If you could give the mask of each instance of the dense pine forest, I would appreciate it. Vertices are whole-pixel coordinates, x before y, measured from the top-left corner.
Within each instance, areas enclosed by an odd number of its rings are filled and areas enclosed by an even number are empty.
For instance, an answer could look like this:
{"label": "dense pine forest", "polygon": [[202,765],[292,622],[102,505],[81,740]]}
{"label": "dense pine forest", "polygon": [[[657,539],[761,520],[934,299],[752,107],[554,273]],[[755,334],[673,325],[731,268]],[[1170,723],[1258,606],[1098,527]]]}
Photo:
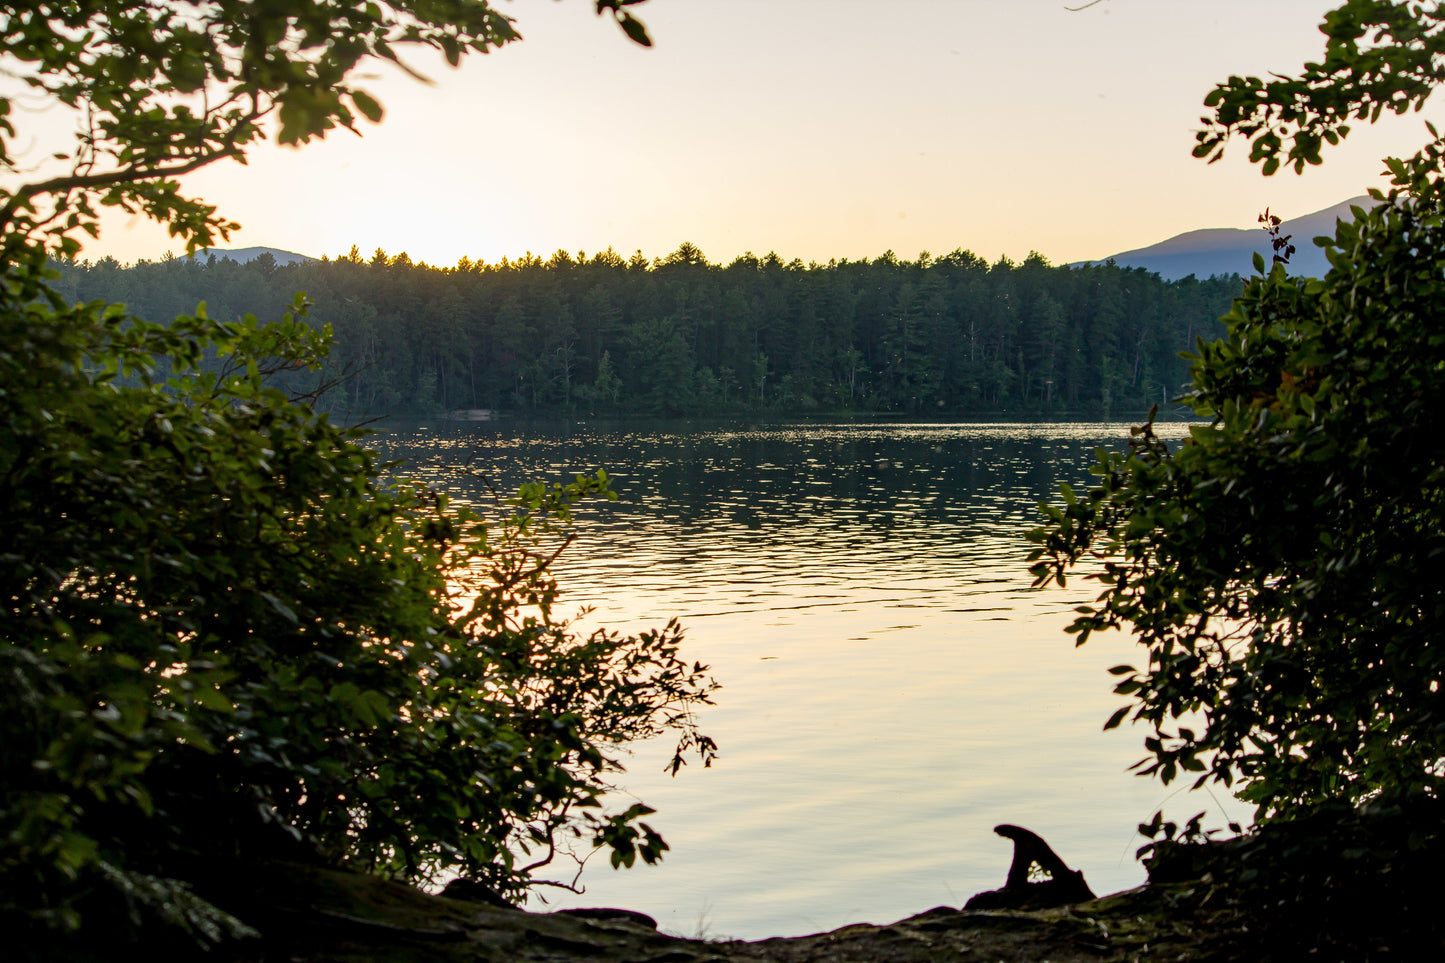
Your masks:
{"label": "dense pine forest", "polygon": [[437,268],[382,252],[279,266],[269,254],[243,265],[224,258],[169,258],[125,267],[113,260],[61,264],[60,290],[73,299],[119,301],[143,319],[162,320],[190,313],[204,300],[212,318],[279,318],[299,290],[314,301],[310,322],[333,327],[332,369],[313,376],[323,407],[352,417],[478,409],[545,414],[891,413],[901,415],[977,414],[1128,413],[1173,398],[1189,375],[1179,353],[1223,333],[1217,321],[1241,286],[1236,276],[1163,282],[1158,275],[1117,266],[1053,267],[1040,255],[990,264],[967,251],[903,261],[889,252],[871,261],[830,261],[826,266],[744,254],[725,267],[710,263],[696,247],[686,243],[666,257],[566,254]]}

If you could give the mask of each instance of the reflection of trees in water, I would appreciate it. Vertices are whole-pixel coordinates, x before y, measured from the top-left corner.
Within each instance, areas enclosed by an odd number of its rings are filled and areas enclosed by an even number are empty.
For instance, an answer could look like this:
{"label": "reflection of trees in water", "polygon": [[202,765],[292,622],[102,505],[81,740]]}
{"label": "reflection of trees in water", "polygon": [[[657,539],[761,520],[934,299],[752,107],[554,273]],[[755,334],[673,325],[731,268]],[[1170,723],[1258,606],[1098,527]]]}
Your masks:
{"label": "reflection of trees in water", "polygon": [[[605,523],[633,525],[646,518],[665,517],[672,526],[782,531],[801,539],[861,531],[875,536],[895,531],[948,526],[960,537],[976,530],[1037,522],[1035,502],[1056,496],[1060,483],[1087,484],[1095,446],[1123,446],[1118,435],[1081,438],[1064,428],[1054,433],[1036,426],[963,430],[810,428],[743,431],[605,433],[557,426],[518,436],[508,427],[445,424],[381,433],[371,443],[385,458],[408,461],[408,470],[478,503],[493,497],[487,483],[503,496],[525,480],[567,480],[575,473],[604,468],[612,474],[621,502],[586,511]],[[440,466],[466,463],[471,474],[451,473]]]}

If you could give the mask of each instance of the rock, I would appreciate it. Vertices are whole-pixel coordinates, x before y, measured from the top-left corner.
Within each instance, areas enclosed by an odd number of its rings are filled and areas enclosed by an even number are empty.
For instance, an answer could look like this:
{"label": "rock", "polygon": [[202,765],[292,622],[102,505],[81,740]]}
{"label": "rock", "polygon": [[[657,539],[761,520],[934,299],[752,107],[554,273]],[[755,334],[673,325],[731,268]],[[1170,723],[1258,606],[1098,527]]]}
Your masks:
{"label": "rock", "polygon": [[572,908],[556,911],[560,913],[592,920],[626,922],[656,930],[657,926],[656,920],[650,916],[639,912],[624,909],[612,908]]}
{"label": "rock", "polygon": [[507,900],[486,884],[475,880],[456,878],[447,883],[441,894],[444,898],[480,903],[501,908],[517,908],[515,904]]}
{"label": "rock", "polygon": [[[1069,908],[1037,911],[974,911],[940,907],[888,925],[857,924],[817,935],[746,942],[684,939],[657,932],[644,914],[610,908],[537,914],[517,908],[429,894],[395,881],[318,866],[283,863],[263,866],[206,895],[261,935],[223,943],[203,956],[214,963],[559,963],[977,963],[1125,963],[1167,946],[1170,959],[1189,959],[1196,945],[1176,927],[1148,888]],[[117,958],[117,947],[107,933],[79,932],[67,947],[48,946],[30,959],[102,963]],[[186,952],[165,951],[162,941],[123,947],[122,957],[141,959],[188,959]]]}

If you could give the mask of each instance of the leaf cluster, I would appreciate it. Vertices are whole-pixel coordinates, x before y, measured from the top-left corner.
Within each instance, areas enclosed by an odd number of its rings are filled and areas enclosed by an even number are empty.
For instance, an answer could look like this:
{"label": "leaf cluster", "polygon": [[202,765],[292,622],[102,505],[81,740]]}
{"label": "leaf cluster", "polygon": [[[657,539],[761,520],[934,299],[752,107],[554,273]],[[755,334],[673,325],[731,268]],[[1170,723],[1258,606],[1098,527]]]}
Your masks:
{"label": "leaf cluster", "polygon": [[[1249,281],[1225,318],[1226,336],[1196,349],[1188,402],[1205,419],[1177,449],[1164,444],[1147,424],[1135,429],[1129,452],[1099,454],[1098,487],[1045,509],[1050,523],[1032,534],[1037,583],[1060,582],[1080,564],[1103,590],[1071,626],[1081,644],[1096,630],[1127,629],[1148,649],[1147,665],[1118,665],[1116,692],[1131,699],[1107,723],[1130,721],[1146,726],[1144,771],[1168,782],[1184,774],[1233,786],[1267,818],[1289,818],[1330,805],[1386,805],[1397,799],[1439,800],[1445,784],[1445,652],[1438,642],[1445,615],[1445,332],[1439,307],[1445,294],[1445,149],[1432,126],[1432,141],[1411,159],[1385,161],[1394,187],[1321,239],[1332,269],[1323,279],[1293,278],[1279,261]],[[1350,2],[1328,15],[1328,56],[1307,84],[1259,87],[1257,118],[1284,117],[1310,131],[1336,123],[1346,102],[1371,108],[1420,102],[1434,84],[1438,11],[1419,5]],[[1219,129],[1238,129],[1272,154],[1279,139],[1217,96]],[[1351,44],[1370,27],[1381,45],[1364,52]],[[1309,150],[1299,134],[1293,151]]]}
{"label": "leaf cluster", "polygon": [[[1192,919],[1211,935],[1212,958],[1247,961],[1290,961],[1308,958],[1368,961],[1429,954],[1440,945],[1443,930],[1437,910],[1441,887],[1438,869],[1445,847],[1438,829],[1443,813],[1439,799],[1406,796],[1354,805],[1341,801],[1323,804],[1294,819],[1267,822],[1248,835],[1213,841],[1197,831],[1199,817],[1177,837],[1155,841],[1144,860],[1151,883],[1177,917]],[[1140,828],[1159,832],[1158,825]]]}
{"label": "leaf cluster", "polygon": [[[307,402],[271,387],[281,374],[321,370],[331,349],[331,328],[306,324],[309,301],[297,294],[279,323],[213,320],[202,307],[162,326],[106,301],[62,297],[46,256],[74,254],[107,205],[151,216],[194,249],[235,226],[180,190],[178,177],[223,157],[238,159],[272,127],[281,143],[298,145],[382,115],[381,104],[351,81],[358,65],[380,59],[404,69],[403,50],[435,49],[451,64],[517,39],[510,20],[483,0],[216,0],[0,4],[0,43],[7,72],[28,91],[0,96],[0,564],[0,913],[19,952],[55,953],[60,933],[179,932],[208,945],[252,930],[212,900],[238,870],[279,859],[341,864],[417,881],[460,872],[517,897],[570,834],[611,849],[615,863],[654,862],[667,847],[638,806],[608,813],[601,802],[626,742],[670,732],[680,737],[672,771],[694,750],[706,765],[716,751],[689,711],[714,688],[705,666],[683,662],[677,625],[630,638],[602,631],[582,637],[552,611],[557,589],[547,568],[565,544],[572,503],[609,494],[605,475],[529,490],[482,514],[402,479]],[[16,111],[27,99],[71,111],[74,142],[31,168]],[[639,44],[648,38],[623,0],[597,2]]]}
{"label": "leaf cluster", "polygon": [[[602,631],[579,637],[553,611],[557,590],[547,568],[565,542],[572,503],[609,495],[606,475],[529,489],[488,517],[398,479],[347,431],[265,385],[273,365],[319,365],[328,342],[302,322],[305,299],[278,325],[214,323],[201,312],[161,327],[99,302],[71,306],[48,288],[37,264],[9,264],[0,285],[0,558],[0,726],[0,912],[33,925],[73,926],[103,898],[149,901],[162,920],[191,919],[199,936],[228,931],[225,914],[184,913],[219,875],[266,858],[321,860],[419,881],[443,872],[466,874],[515,897],[568,835],[609,846],[619,863],[656,860],[667,846],[640,818],[646,806],[608,814],[601,804],[624,743],[670,731],[682,736],[673,771],[693,749],[708,763],[715,748],[690,715],[714,688],[704,666],[683,662],[677,625],[629,638]],[[223,372],[197,370],[208,353],[227,359]]]}
{"label": "leaf cluster", "polygon": [[1034,534],[1037,579],[1062,581],[1066,568],[1094,556],[1104,593],[1072,626],[1082,644],[1093,631],[1126,627],[1149,649],[1148,667],[1120,666],[1116,691],[1136,701],[1109,720],[1115,726],[1127,716],[1150,727],[1146,771],[1169,781],[1182,771],[1246,785],[1241,793],[1270,815],[1292,805],[1341,798],[1363,800],[1383,791],[1438,790],[1445,747],[1444,657],[1433,643],[1445,613],[1440,577],[1445,558],[1445,464],[1440,446],[1445,394],[1445,332],[1434,322],[1445,283],[1445,221],[1435,203],[1404,200],[1357,214],[1326,247],[1334,269],[1322,280],[1288,278],[1282,265],[1251,281],[1226,318],[1227,337],[1199,348],[1190,403],[1213,423],[1195,428],[1181,448],[1171,451],[1147,425],[1135,430],[1129,453],[1101,453],[1098,488],[1049,511],[1053,526]]}
{"label": "leaf cluster", "polygon": [[[358,121],[380,122],[384,107],[354,80],[357,68],[369,61],[383,61],[423,80],[403,59],[407,51],[435,50],[453,67],[470,53],[485,53],[520,38],[511,20],[486,0],[148,0],[142,2],[44,0],[0,5],[0,46],[7,71],[24,86],[0,97],[0,231],[0,253],[37,242],[62,255],[72,255],[80,248],[77,232],[97,236],[100,209],[112,207],[157,219],[193,249],[226,237],[237,226],[201,200],[183,195],[178,178],[221,158],[238,160],[271,129],[280,143],[299,146],[341,128],[355,131]],[[27,160],[34,143],[16,124],[16,113],[32,99],[69,109],[75,123],[72,142],[47,146],[49,156],[37,165]],[[610,12],[633,42],[650,45],[645,28],[626,8],[642,0],[596,0],[596,13]]]}
{"label": "leaf cluster", "polygon": [[1351,121],[1375,122],[1385,113],[1401,114],[1422,108],[1435,87],[1445,80],[1445,13],[1440,4],[1407,0],[1350,0],[1326,14],[1320,28],[1327,42],[1320,61],[1306,63],[1297,75],[1271,74],[1268,79],[1234,76],[1211,91],[1203,103],[1212,113],[1200,119],[1204,127],[1196,136],[1195,157],[1219,160],[1230,137],[1242,137],[1251,143],[1250,158],[1268,176],[1285,164],[1300,172],[1308,165],[1321,164],[1324,145],[1335,146],[1349,134]]}

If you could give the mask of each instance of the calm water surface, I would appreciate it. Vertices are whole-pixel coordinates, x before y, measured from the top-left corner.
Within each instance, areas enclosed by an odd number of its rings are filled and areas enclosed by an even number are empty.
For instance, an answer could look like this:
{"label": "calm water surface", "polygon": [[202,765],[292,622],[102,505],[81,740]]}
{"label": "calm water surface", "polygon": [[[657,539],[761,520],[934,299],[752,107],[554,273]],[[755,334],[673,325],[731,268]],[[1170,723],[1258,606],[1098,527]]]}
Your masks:
{"label": "calm water surface", "polygon": [[710,664],[724,687],[700,721],[722,748],[717,765],[664,776],[668,746],[638,746],[622,784],[660,812],[648,820],[673,846],[662,865],[614,872],[600,854],[582,873],[585,896],[553,895],[551,906],[622,906],[650,913],[670,932],[749,939],[814,932],[860,921],[887,922],[1002,885],[1012,845],[990,831],[1000,821],[1037,830],[1101,894],[1142,883],[1135,826],[1161,806],[1176,819],[1207,809],[1216,826],[1247,811],[1224,794],[1185,794],[1124,772],[1143,755],[1140,731],[1101,732],[1102,723],[1119,703],[1106,670],[1143,652],[1115,634],[1076,649],[1064,631],[1074,606],[1093,597],[1092,582],[1040,591],[1030,588],[1022,532],[1039,524],[1038,500],[1055,498],[1060,482],[1087,485],[1095,447],[1122,448],[1129,431],[1124,424],[811,425],[721,429],[692,426],[523,426],[501,423],[396,426],[371,443],[462,498],[483,498],[483,485],[437,467],[467,461],[503,493],[525,479],[566,481],[579,472],[607,469],[622,500],[586,513],[582,534],[558,564],[564,607],[593,606],[589,621],[632,632],[679,616],[687,630],[688,657]]}

